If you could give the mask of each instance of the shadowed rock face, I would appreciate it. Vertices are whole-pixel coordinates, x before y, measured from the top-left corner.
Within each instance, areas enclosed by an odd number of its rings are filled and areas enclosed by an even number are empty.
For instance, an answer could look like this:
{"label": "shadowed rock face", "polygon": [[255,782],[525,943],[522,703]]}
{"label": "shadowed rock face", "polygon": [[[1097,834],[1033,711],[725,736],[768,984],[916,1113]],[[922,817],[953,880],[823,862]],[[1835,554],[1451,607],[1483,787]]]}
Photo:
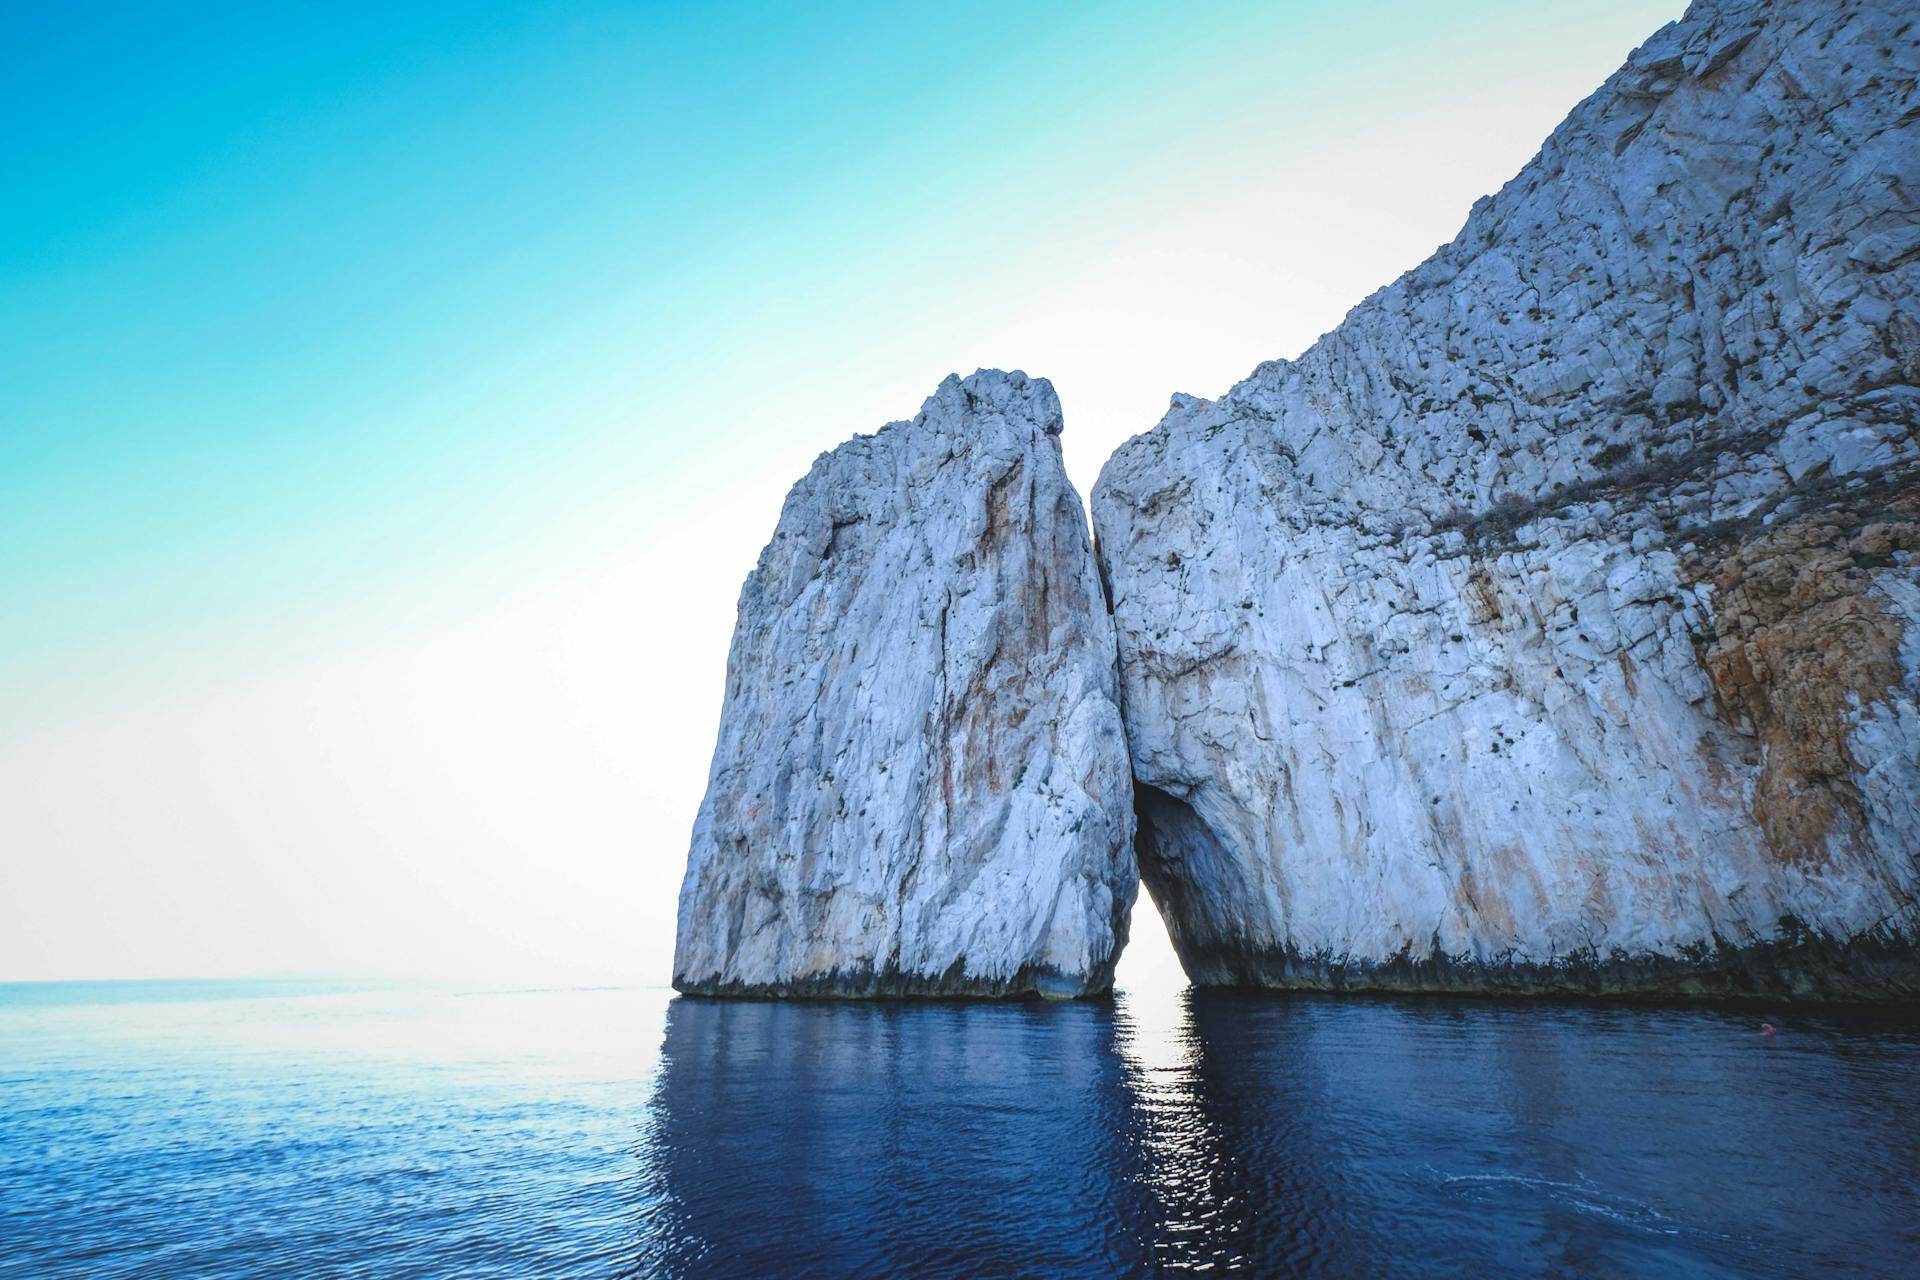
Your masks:
{"label": "shadowed rock face", "polygon": [[1370,298],[1298,360],[1268,363],[1216,402],[1178,396],[1158,428],[1123,445],[1095,486],[1093,515],[1118,631],[1125,713],[1139,792],[1141,866],[1191,975],[1207,983],[1541,991],[1764,992],[1842,997],[1920,995],[1920,328],[1920,16],[1909,3],[1726,3],[1703,3],[1650,39],[1434,257]]}
{"label": "shadowed rock face", "polygon": [[741,593],[720,733],[680,896],[674,986],[689,994],[1075,996],[1108,989],[1136,890],[1131,780],[1117,702],[1114,644],[1080,502],[1061,468],[1059,400],[1046,380],[985,370],[944,382],[918,415],[825,453],[788,495],[777,529]]}

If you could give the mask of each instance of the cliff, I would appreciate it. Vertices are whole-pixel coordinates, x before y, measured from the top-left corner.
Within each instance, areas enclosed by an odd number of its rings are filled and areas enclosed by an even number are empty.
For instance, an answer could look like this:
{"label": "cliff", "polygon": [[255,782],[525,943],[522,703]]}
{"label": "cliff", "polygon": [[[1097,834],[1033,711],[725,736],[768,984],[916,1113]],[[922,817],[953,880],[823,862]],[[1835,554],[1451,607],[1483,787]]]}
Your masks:
{"label": "cliff", "polygon": [[1920,993],[1920,437],[1920,95],[1920,17],[1908,3],[1702,3],[1643,45],[1433,257],[1367,300],[1298,360],[1267,363],[1217,401],[1178,396],[1160,426],[1119,449],[1092,494],[1099,553],[1117,626],[1126,724],[1139,791],[1140,868],[1196,981],[1280,986],[1909,996]]}

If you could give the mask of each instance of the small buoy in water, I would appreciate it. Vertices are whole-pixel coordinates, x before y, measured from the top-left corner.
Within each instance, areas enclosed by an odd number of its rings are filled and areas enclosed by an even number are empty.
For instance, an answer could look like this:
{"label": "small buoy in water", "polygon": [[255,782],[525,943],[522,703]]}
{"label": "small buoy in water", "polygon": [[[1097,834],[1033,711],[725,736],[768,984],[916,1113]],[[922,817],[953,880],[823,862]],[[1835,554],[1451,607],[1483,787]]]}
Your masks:
{"label": "small buoy in water", "polygon": [[1772,1024],[1763,1022],[1760,1027],[1760,1031],[1763,1037],[1772,1037],[1777,1033],[1777,1029]]}

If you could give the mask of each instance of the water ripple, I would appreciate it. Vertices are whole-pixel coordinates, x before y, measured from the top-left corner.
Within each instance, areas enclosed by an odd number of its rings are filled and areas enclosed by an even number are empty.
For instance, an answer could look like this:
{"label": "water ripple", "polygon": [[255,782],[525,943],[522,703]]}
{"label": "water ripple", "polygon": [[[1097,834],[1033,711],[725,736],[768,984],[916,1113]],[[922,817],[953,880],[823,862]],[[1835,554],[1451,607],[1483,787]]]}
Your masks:
{"label": "water ripple", "polygon": [[1920,1030],[1910,1020],[1804,1017],[1768,1041],[1748,1012],[1187,994],[1068,1005],[755,1004],[674,1000],[664,991],[455,991],[176,985],[0,989],[0,1277],[521,1277],[1138,1275],[1241,1270],[1264,1275],[1902,1275],[1920,1243]]}

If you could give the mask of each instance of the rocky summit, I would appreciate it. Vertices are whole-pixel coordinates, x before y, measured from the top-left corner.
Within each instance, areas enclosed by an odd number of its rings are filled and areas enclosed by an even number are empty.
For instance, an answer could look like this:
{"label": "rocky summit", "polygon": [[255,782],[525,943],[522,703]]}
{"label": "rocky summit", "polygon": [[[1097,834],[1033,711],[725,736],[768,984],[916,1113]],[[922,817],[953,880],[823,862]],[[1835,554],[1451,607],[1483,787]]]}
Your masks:
{"label": "rocky summit", "polygon": [[1045,379],[988,371],[946,380],[917,415],[825,453],[788,495],[775,533],[741,592],[719,737],[681,894],[674,983],[700,994],[1074,996],[1108,988],[1136,892],[1132,785],[1119,711],[1114,639],[1091,550],[1085,511],[1060,462],[1060,402]]}
{"label": "rocky summit", "polygon": [[1145,878],[1196,981],[1280,986],[1890,996],[1920,994],[1920,437],[1920,96],[1920,10],[1881,3],[1702,3],[1649,40],[1435,256],[1369,298],[1298,360],[1267,363],[1217,401],[1177,396],[1161,425],[1121,447],[1095,486],[1094,519],[1118,634]]}
{"label": "rocky summit", "polygon": [[742,595],[718,747],[682,894],[676,986],[703,993],[1076,994],[1104,989],[1125,936],[1137,864],[1196,983],[1294,987],[1916,1000],[1920,994],[1920,13],[1907,0],[1709,0],[1652,36],[1431,259],[1372,296],[1298,359],[1269,362],[1217,400],[1177,395],[1164,419],[1109,460],[1092,495],[1099,575],[1058,450],[1059,406],[1046,382],[991,372],[945,383],[919,416],[826,454],[797,488]]}

